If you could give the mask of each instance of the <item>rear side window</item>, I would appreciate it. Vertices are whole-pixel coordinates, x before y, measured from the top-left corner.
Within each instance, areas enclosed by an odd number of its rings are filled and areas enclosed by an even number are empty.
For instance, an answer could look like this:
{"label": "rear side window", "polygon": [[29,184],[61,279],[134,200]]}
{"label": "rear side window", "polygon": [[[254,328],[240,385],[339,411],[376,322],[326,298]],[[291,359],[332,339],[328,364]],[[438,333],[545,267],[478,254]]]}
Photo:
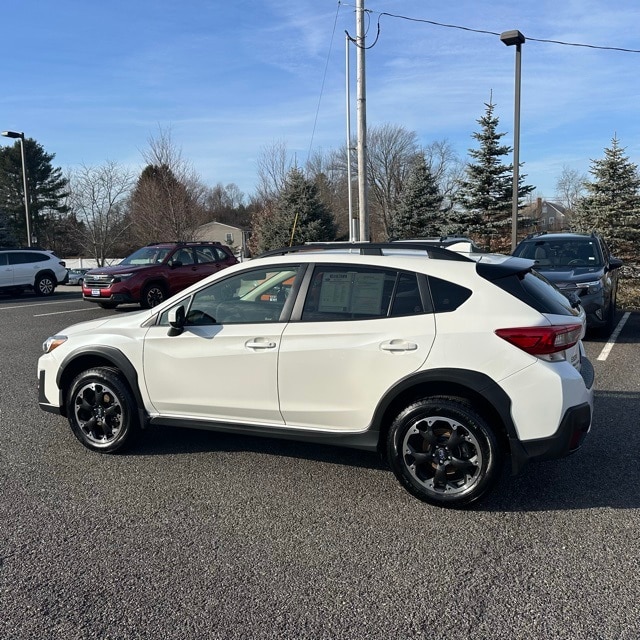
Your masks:
{"label": "rear side window", "polygon": [[470,289],[435,277],[429,277],[428,280],[434,307],[434,311],[438,313],[455,311],[471,296],[472,292]]}
{"label": "rear side window", "polygon": [[9,254],[9,264],[25,264],[36,263],[48,260],[49,255],[36,252],[14,252]]}
{"label": "rear side window", "polygon": [[552,284],[538,272],[530,271],[494,280],[492,282],[541,313],[578,316],[580,311],[571,307],[569,300]]}
{"label": "rear side window", "polygon": [[388,269],[350,265],[317,265],[314,270],[303,308],[301,320],[314,322],[321,321],[370,319],[425,314],[425,307],[416,274]]}
{"label": "rear side window", "polygon": [[216,262],[223,261],[228,259],[228,255],[224,251],[219,249],[216,247],[198,247],[196,251],[198,259],[198,262],[203,263]]}

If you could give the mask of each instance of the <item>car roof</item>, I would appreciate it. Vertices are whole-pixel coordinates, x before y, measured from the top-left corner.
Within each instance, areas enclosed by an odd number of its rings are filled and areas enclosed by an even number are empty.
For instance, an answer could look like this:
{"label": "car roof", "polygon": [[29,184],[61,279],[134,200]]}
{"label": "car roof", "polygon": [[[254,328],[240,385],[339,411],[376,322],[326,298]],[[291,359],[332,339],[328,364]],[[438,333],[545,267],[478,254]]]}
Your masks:
{"label": "car roof", "polygon": [[557,232],[555,233],[543,233],[533,234],[525,238],[520,242],[530,242],[546,240],[550,240],[552,241],[564,239],[588,239],[595,240],[600,237],[594,233],[585,233],[563,232]]}

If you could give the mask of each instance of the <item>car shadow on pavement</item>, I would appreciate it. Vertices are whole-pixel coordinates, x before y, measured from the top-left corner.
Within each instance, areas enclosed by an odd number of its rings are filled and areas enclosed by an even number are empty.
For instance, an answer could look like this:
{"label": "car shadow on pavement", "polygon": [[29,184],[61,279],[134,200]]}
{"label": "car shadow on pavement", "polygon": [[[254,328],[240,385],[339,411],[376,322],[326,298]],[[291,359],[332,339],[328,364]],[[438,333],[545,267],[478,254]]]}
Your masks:
{"label": "car shadow on pavement", "polygon": [[[473,508],[478,511],[505,512],[546,511],[600,508],[640,509],[640,454],[640,431],[637,427],[637,411],[640,406],[640,393],[601,391],[596,393],[595,411],[592,429],[582,448],[572,455],[562,459],[530,464],[517,476],[511,476],[508,463],[494,491]],[[201,430],[164,427],[153,427],[146,432],[140,443],[130,450],[130,455],[151,456],[165,456],[206,452],[250,452],[361,468],[391,471],[376,453],[319,444],[220,433]]]}
{"label": "car shadow on pavement", "polygon": [[479,508],[488,511],[544,511],[600,508],[633,509],[640,508],[640,433],[637,414],[640,407],[640,392],[596,391],[594,417],[591,431],[581,448],[575,454],[563,459],[531,464],[517,477],[509,477],[506,473],[496,489]]}
{"label": "car shadow on pavement", "polygon": [[387,467],[377,453],[329,445],[246,435],[231,434],[207,430],[153,426],[144,432],[140,442],[129,450],[130,455],[150,456],[184,454],[200,452],[248,452],[294,458],[341,465],[373,469],[383,469]]}

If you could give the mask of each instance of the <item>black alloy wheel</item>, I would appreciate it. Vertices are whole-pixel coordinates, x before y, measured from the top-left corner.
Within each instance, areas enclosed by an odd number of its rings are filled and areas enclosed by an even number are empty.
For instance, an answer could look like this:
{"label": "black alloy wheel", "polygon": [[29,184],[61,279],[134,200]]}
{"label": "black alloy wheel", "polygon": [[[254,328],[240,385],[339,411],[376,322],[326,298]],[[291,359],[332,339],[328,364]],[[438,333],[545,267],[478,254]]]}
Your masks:
{"label": "black alloy wheel", "polygon": [[73,433],[82,444],[90,450],[106,453],[116,452],[130,443],[138,430],[138,420],[136,403],[130,390],[121,373],[115,369],[100,367],[82,372],[72,382],[67,398],[67,415]]}
{"label": "black alloy wheel", "polygon": [[437,396],[421,399],[403,410],[395,419],[388,434],[387,453],[389,463],[399,481],[411,494],[428,503],[446,507],[464,507],[480,499],[492,488],[500,473],[502,457],[496,436],[486,422],[472,407],[468,401],[462,398]]}
{"label": "black alloy wheel", "polygon": [[164,286],[155,282],[144,287],[141,295],[141,299],[140,303],[143,308],[150,308],[154,307],[162,302],[167,298]]}

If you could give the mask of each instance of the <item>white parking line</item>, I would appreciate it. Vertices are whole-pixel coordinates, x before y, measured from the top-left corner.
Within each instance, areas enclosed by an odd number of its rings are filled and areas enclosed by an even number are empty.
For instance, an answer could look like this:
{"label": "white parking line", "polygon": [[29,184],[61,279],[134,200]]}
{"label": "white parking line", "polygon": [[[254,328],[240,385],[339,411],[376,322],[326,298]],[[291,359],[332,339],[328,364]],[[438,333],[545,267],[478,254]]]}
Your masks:
{"label": "white parking line", "polygon": [[597,358],[598,361],[605,361],[614,345],[619,334],[630,316],[630,312],[626,312],[611,335],[608,341],[603,348],[601,352]]}
{"label": "white parking line", "polygon": [[[8,306],[0,306],[0,311],[3,310],[25,308],[33,306],[42,306],[59,304],[68,304],[73,301],[67,300],[66,301],[62,301],[34,303],[30,303],[18,305]],[[78,303],[83,303],[83,300],[79,300]]]}
{"label": "white parking line", "polygon": [[94,308],[85,308],[79,309],[53,312],[38,314],[34,314],[33,318],[34,317],[42,317],[47,316],[64,314],[77,312],[94,311],[96,310],[95,306]]}

